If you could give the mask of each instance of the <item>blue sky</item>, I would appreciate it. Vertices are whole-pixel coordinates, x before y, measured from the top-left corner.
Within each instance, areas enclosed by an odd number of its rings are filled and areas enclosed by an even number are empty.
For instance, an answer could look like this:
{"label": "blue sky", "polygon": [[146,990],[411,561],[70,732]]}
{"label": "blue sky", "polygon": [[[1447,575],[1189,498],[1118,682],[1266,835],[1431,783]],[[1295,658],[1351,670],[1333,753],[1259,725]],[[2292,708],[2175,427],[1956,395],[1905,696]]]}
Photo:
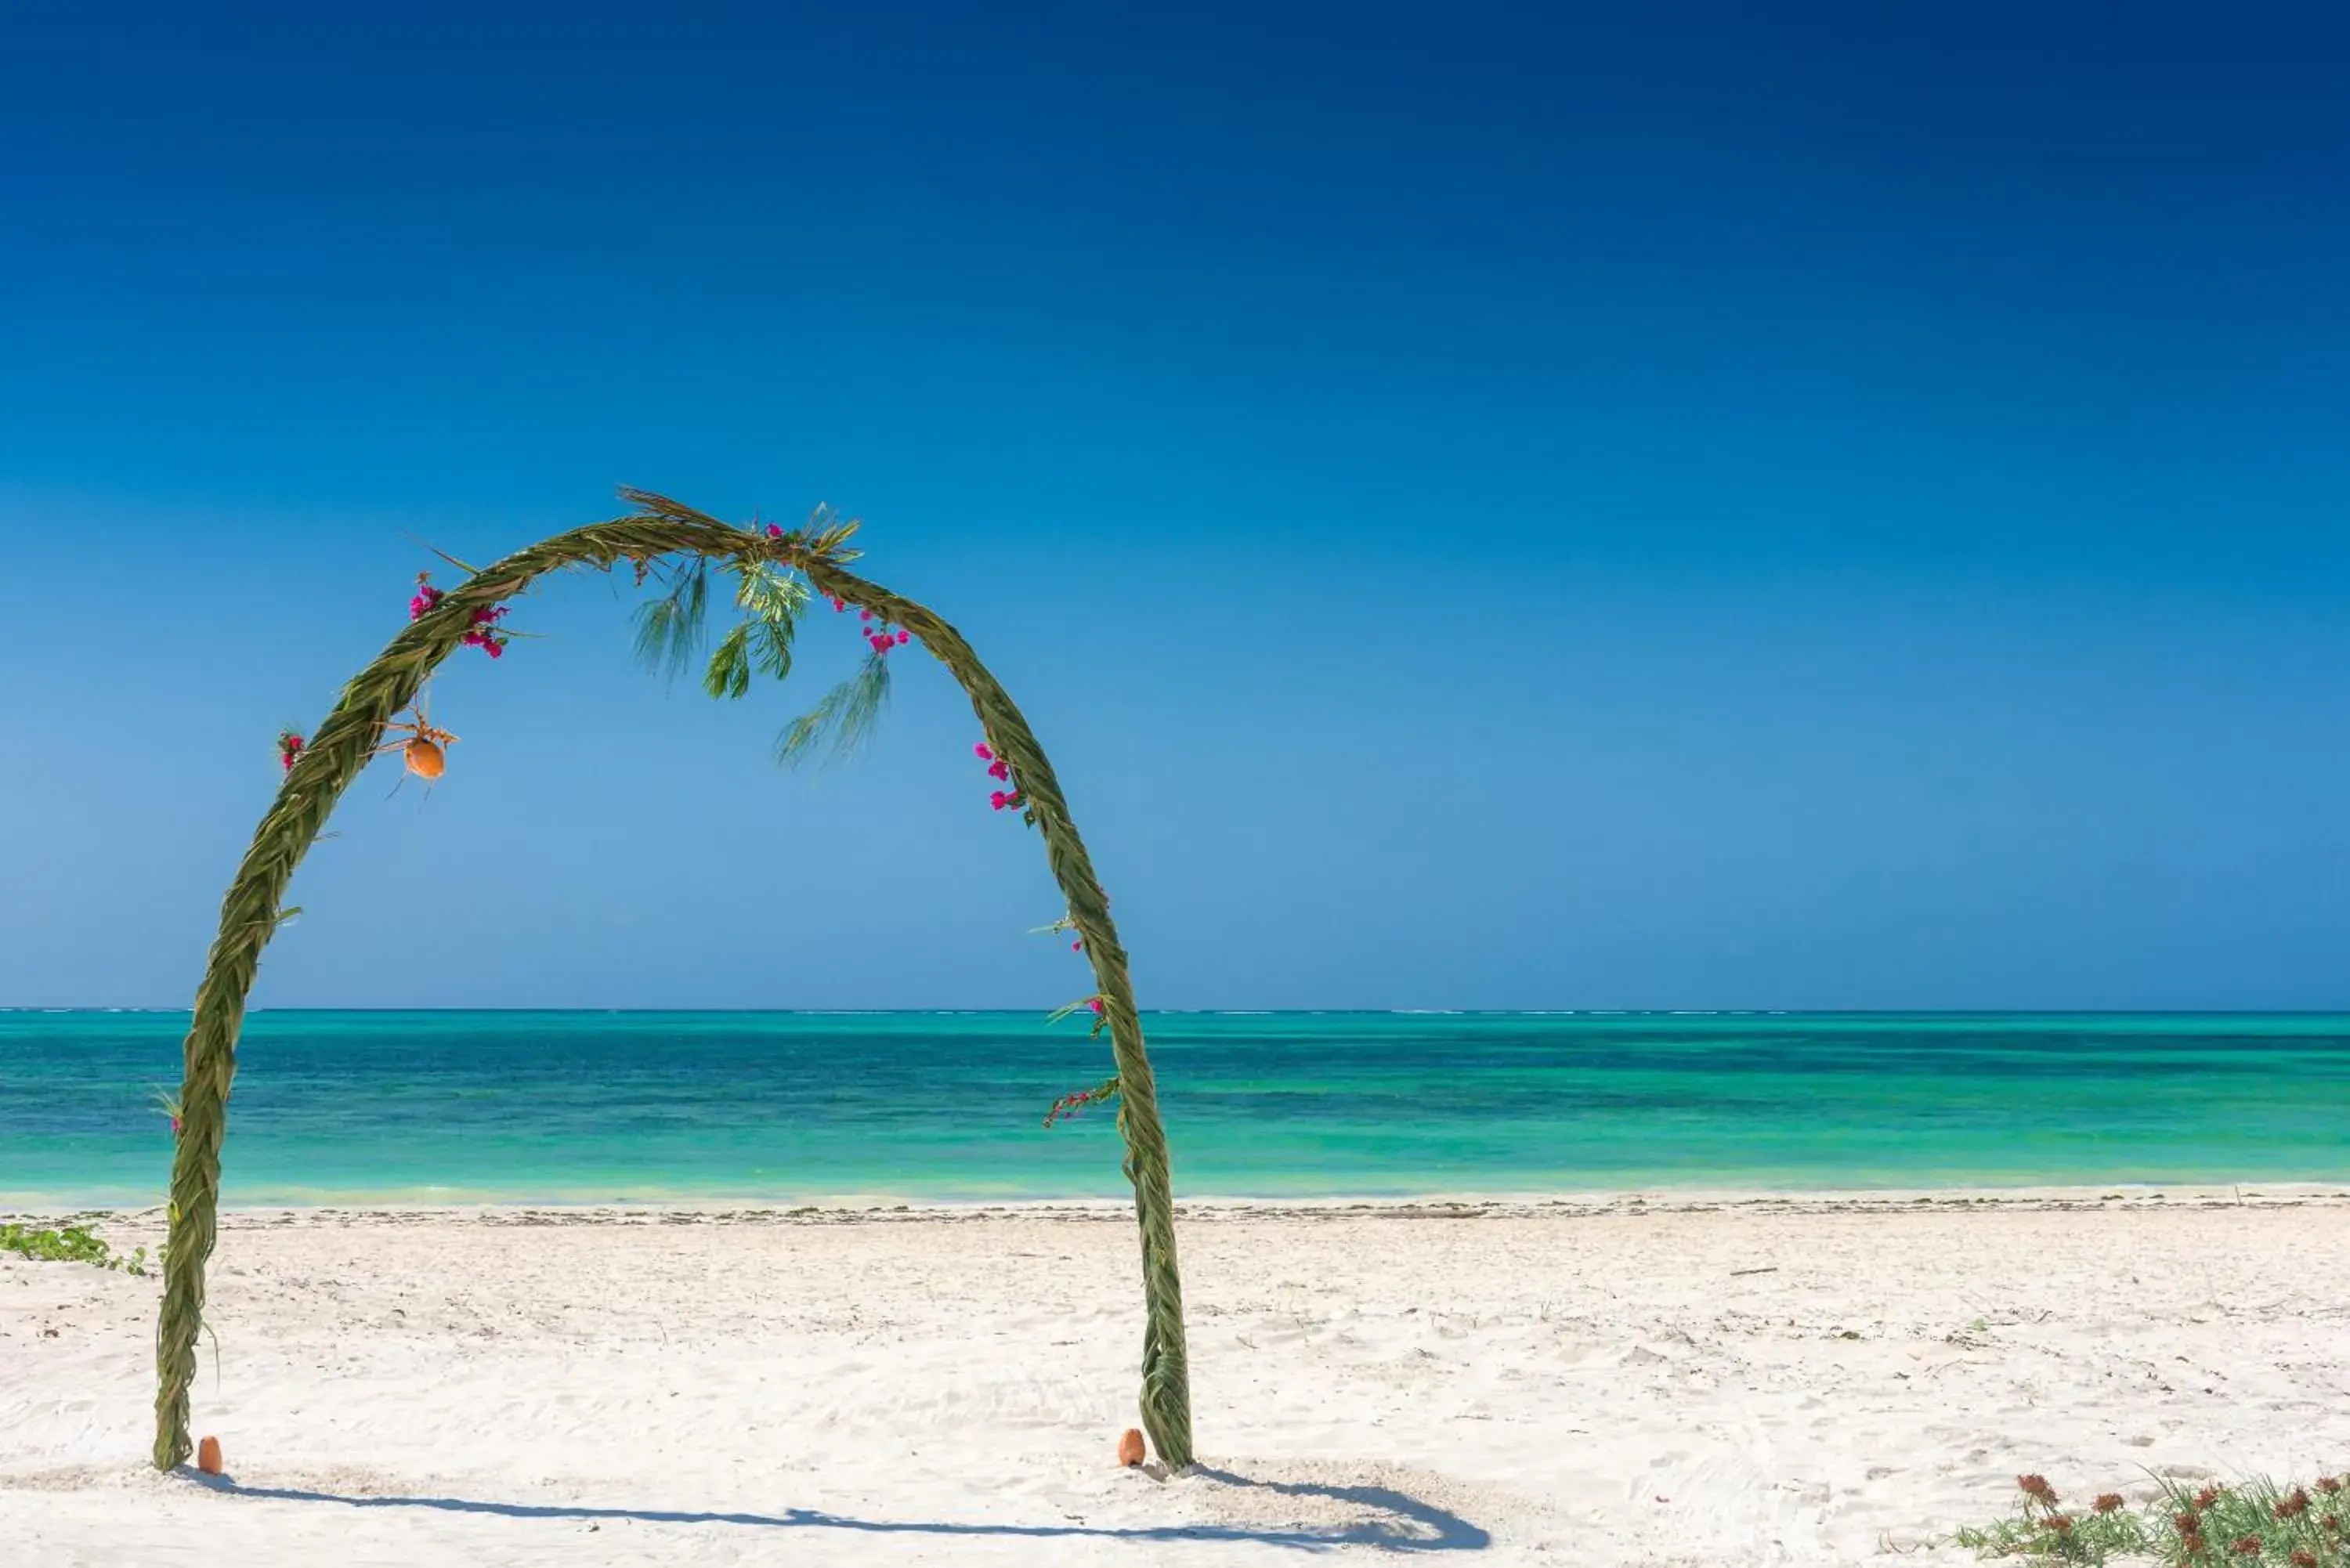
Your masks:
{"label": "blue sky", "polygon": [[[185,1004],[234,859],[276,783],[276,729],[309,726],[400,622],[423,541],[475,559],[612,511],[616,483],[661,488],[724,515],[795,517],[821,499],[865,517],[871,573],[938,606],[996,667],[1051,747],[1118,906],[1146,1006],[2283,1007],[2350,1004],[2350,32],[2328,7],[20,7],[0,61],[0,1004]],[[465,738],[430,799],[371,774],[306,867],[255,999],[264,1005],[1049,1006],[1087,988],[1066,951],[1020,933],[1057,912],[1035,841],[987,810],[969,715],[935,668],[909,668],[872,754],[816,779],[777,774],[768,740],[855,646],[827,618],[808,628],[806,684],[723,710],[628,667],[625,595],[581,579],[516,607],[542,639],[444,671],[435,715]]]}

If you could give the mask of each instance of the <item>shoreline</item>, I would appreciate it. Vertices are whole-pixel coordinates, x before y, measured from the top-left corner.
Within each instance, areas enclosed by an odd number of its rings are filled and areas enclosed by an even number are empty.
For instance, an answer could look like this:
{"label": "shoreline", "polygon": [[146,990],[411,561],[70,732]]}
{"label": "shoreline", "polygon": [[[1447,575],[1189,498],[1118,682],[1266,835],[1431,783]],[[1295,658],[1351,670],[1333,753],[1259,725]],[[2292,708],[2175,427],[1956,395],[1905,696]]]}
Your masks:
{"label": "shoreline", "polygon": [[[2123,1184],[1884,1189],[1628,1189],[1586,1192],[1440,1192],[1426,1194],[1305,1197],[1203,1194],[1177,1199],[1178,1218],[1198,1220],[1275,1218],[1556,1218],[1758,1211],[1778,1214],[1915,1213],[1923,1209],[2031,1212],[2128,1211],[2350,1207],[2350,1183],[2266,1182],[2256,1184]],[[1128,1198],[942,1199],[848,1193],[798,1199],[686,1197],[614,1200],[487,1198],[437,1201],[346,1194],[301,1202],[222,1203],[223,1221],[459,1220],[537,1219],[555,1223],[634,1222],[668,1219],[732,1222],[869,1223],[989,1218],[1126,1219],[1133,1212]],[[163,1204],[133,1206],[0,1195],[0,1220],[88,1219],[133,1224],[161,1220]]]}

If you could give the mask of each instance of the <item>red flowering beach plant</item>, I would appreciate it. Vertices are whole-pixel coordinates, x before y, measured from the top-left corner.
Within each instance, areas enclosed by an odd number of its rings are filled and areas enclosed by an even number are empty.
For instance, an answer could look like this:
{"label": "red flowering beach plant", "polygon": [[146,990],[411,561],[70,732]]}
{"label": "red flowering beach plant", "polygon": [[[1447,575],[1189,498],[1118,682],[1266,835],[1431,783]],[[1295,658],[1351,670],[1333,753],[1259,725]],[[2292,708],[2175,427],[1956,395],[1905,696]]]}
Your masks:
{"label": "red flowering beach plant", "polygon": [[2017,1476],[2017,1514],[1987,1528],[1960,1530],[1950,1541],[1982,1556],[2043,1563],[2153,1563],[2182,1568],[2219,1568],[2222,1564],[2244,1564],[2258,1568],[2350,1568],[2350,1539],[2345,1539],[2345,1511],[2335,1506],[2350,1478],[2323,1476],[2309,1487],[2282,1488],[2258,1479],[2230,1486],[2210,1484],[2192,1490],[2174,1480],[2161,1480],[2158,1490],[2133,1509],[2119,1492],[2098,1495],[2090,1509],[2069,1513],[2043,1475]]}

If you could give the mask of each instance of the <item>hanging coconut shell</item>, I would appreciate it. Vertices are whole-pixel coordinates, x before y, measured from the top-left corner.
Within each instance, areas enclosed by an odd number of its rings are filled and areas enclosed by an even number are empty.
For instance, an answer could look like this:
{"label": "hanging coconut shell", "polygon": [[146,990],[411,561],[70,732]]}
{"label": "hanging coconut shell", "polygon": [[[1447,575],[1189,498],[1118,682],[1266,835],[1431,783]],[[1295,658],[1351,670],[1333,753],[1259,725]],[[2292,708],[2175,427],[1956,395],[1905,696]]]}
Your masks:
{"label": "hanging coconut shell", "polygon": [[197,1461],[199,1469],[204,1473],[216,1476],[224,1474],[224,1463],[221,1445],[216,1436],[206,1435],[201,1439],[198,1449]]}
{"label": "hanging coconut shell", "polygon": [[1143,1434],[1138,1429],[1128,1428],[1120,1437],[1118,1446],[1118,1460],[1122,1467],[1130,1468],[1139,1466],[1143,1462],[1146,1451]]}

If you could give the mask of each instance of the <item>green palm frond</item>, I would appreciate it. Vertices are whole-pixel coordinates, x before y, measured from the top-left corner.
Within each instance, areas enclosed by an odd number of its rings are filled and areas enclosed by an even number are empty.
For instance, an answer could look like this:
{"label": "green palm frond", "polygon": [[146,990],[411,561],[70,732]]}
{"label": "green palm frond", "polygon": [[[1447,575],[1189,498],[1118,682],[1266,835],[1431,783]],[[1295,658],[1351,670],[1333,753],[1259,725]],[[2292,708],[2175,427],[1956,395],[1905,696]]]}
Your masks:
{"label": "green palm frond", "polygon": [[478,575],[479,568],[433,545],[413,534],[403,531],[406,536],[411,541],[470,576]]}
{"label": "green palm frond", "polygon": [[749,661],[760,671],[781,680],[790,675],[797,618],[814,596],[806,579],[768,562],[751,562],[739,568],[735,603],[752,618],[746,622]]}
{"label": "green palm frond", "polygon": [[[798,618],[815,595],[798,567],[745,554],[716,561],[734,576],[733,604],[745,617],[718,640],[703,670],[702,685],[712,699],[738,699],[747,695],[755,673],[785,680],[793,670]],[[640,663],[673,680],[693,664],[706,640],[712,556],[696,556],[682,564],[665,563],[656,567],[666,591],[637,608],[635,650]],[[823,750],[845,755],[868,740],[889,692],[888,663],[877,654],[785,731],[776,742],[779,760],[791,766]],[[813,557],[837,563],[854,559],[858,553],[843,547],[860,524],[820,504],[789,538],[800,561]],[[619,494],[648,518],[723,530],[729,525],[656,493],[623,488]],[[745,532],[746,542],[758,539],[759,528]]]}
{"label": "green palm frond", "polygon": [[703,689],[712,698],[741,699],[749,690],[752,662],[749,649],[753,623],[743,622],[731,628],[714,649],[704,675]]}
{"label": "green palm frond", "polygon": [[795,628],[791,620],[763,618],[747,624],[751,631],[752,658],[758,670],[779,680],[787,678],[793,667],[793,639]]}
{"label": "green palm frond", "polygon": [[1108,1025],[1103,993],[1097,993],[1054,1011],[1046,1019],[1048,1025],[1081,1012],[1090,1012],[1089,1037],[1098,1037]]}
{"label": "green palm frond", "polygon": [[889,694],[889,674],[887,658],[879,653],[868,654],[858,672],[834,688],[816,706],[787,727],[777,741],[776,759],[785,765],[795,765],[826,750],[841,756],[856,752],[869,737]]}
{"label": "green palm frond", "polygon": [[1096,993],[1056,1009],[1047,1015],[1047,1024],[1057,1023],[1064,1019],[1080,1012],[1095,1009],[1101,1000],[1099,994]]}
{"label": "green palm frond", "polygon": [[691,564],[679,570],[667,593],[640,606],[636,612],[635,650],[639,659],[650,669],[673,680],[691,665],[705,636],[708,598],[708,559],[697,556]]}
{"label": "green palm frond", "polygon": [[831,506],[820,504],[813,510],[807,522],[797,532],[811,552],[838,563],[856,559],[859,552],[844,549],[845,542],[859,530],[861,524],[858,519],[841,519]]}
{"label": "green palm frond", "polygon": [[685,524],[717,528],[728,526],[717,519],[661,494],[628,486],[620,486],[618,493],[622,500],[637,507],[641,514]]}

